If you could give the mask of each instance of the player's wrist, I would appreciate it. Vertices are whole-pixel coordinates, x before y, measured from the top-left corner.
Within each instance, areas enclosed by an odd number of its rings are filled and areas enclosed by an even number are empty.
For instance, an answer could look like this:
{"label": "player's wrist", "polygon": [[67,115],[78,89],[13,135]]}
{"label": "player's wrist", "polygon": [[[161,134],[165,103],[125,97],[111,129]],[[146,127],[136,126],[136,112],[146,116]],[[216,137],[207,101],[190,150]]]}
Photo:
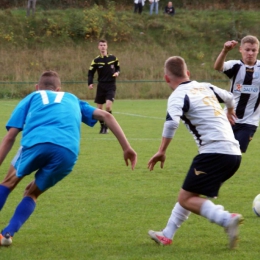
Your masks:
{"label": "player's wrist", "polygon": [[223,48],[221,52],[224,54],[226,54],[231,50]]}

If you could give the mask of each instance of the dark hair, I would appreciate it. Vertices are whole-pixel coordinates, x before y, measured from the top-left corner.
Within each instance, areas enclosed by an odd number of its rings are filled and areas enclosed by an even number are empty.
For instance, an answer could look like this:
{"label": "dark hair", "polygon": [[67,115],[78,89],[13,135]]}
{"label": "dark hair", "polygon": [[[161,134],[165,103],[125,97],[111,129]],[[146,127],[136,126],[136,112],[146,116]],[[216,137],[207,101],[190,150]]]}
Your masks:
{"label": "dark hair", "polygon": [[57,90],[61,85],[61,83],[60,78],[57,72],[53,71],[49,70],[51,71],[47,71],[43,72],[39,80],[38,85],[40,90]]}
{"label": "dark hair", "polygon": [[104,39],[100,39],[99,42],[100,44],[100,42],[105,43],[106,43],[108,42]]}

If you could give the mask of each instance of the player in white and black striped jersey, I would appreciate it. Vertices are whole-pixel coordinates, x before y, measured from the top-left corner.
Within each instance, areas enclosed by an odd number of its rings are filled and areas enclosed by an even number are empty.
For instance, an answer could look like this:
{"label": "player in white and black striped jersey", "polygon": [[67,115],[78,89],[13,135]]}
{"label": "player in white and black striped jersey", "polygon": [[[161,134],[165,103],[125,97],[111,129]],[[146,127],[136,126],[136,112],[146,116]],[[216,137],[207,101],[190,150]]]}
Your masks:
{"label": "player in white and black striped jersey", "polygon": [[[190,80],[190,73],[183,58],[175,56],[166,60],[164,69],[165,73],[165,80],[173,91],[168,100],[167,115],[163,131],[161,143],[158,150],[148,162],[148,169],[153,170],[156,163],[159,162],[162,169],[166,158],[166,151],[172,139],[181,119],[185,124],[193,136],[199,148],[199,154],[194,157],[178,196],[178,200],[173,209],[171,215],[165,228],[161,231],[155,231],[151,230],[147,233],[154,241],[162,245],[170,245],[176,232],[181,225],[189,216],[191,211],[206,218],[210,221],[224,227],[229,237],[229,248],[235,248],[238,237],[238,226],[243,220],[242,215],[229,213],[220,205],[215,205],[212,201],[200,195],[208,197],[216,197],[222,184],[234,175],[240,165],[241,159],[241,152],[239,148],[239,143],[235,138],[231,126],[234,122],[234,101],[232,93],[214,86],[209,83],[201,83]],[[224,102],[228,108],[228,113],[226,114],[218,102]]]}
{"label": "player in white and black striped jersey", "polygon": [[248,146],[259,124],[260,110],[259,104],[260,100],[260,60],[257,60],[257,56],[259,51],[259,41],[255,36],[249,35],[242,38],[239,50],[242,56],[242,60],[233,60],[225,61],[227,55],[229,51],[235,48],[238,42],[233,40],[225,43],[223,48],[215,62],[214,67],[217,70],[224,72],[231,82],[231,87],[230,89],[234,96],[235,100],[235,109],[237,117],[236,124],[232,126],[236,138],[240,144],[240,148],[243,153],[246,152]]}

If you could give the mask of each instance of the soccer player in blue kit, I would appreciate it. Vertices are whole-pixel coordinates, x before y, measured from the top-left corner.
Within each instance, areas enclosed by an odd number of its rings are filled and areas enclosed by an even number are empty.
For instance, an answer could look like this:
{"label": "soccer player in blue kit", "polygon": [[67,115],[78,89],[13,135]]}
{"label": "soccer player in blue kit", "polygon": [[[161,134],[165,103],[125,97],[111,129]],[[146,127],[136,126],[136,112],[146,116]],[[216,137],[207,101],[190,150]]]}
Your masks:
{"label": "soccer player in blue kit", "polygon": [[[189,131],[193,136],[199,149],[199,153],[193,160],[187,174],[178,196],[178,200],[173,209],[171,215],[165,228],[161,231],[155,231],[151,230],[147,233],[157,243],[163,245],[170,245],[176,232],[181,225],[189,216],[191,212],[204,217],[210,221],[224,228],[228,236],[230,248],[235,248],[238,237],[238,226],[243,220],[242,215],[237,213],[230,213],[224,209],[223,205],[216,205],[206,197],[216,197],[222,184],[234,175],[240,165],[241,159],[241,153],[238,142],[235,138],[230,123],[234,123],[235,118],[234,107],[234,100],[232,94],[209,83],[201,83],[190,80],[190,73],[183,58],[175,56],[166,60],[164,69],[165,71],[165,80],[173,91],[168,100],[167,115],[163,131],[161,144],[158,151],[148,162],[148,169],[153,170],[156,163],[160,161],[162,169],[166,158],[166,151],[181,120],[183,121]],[[224,102],[228,109],[228,114],[226,114],[218,102]]]}
{"label": "soccer player in blue kit", "polygon": [[77,160],[80,143],[80,133],[81,121],[89,126],[93,127],[98,120],[103,120],[116,137],[122,147],[124,159],[127,166],[130,159],[132,170],[135,166],[137,161],[137,153],[132,149],[121,128],[113,116],[108,112],[92,107],[86,102],[79,100],[75,95],[61,91],[61,83],[58,74],[54,71],[47,71],[42,74],[34,92],[25,97],[16,107],[6,125],[8,132],[1,142],[0,149],[0,166],[11,149],[19,132],[23,131],[21,142],[21,146],[13,160],[6,176],[0,185],[0,210],[2,209],[10,193],[24,177],[36,171],[35,178],[26,188],[24,193],[24,197],[18,205],[8,225],[1,231],[0,238],[0,245],[7,246],[12,245],[12,238],[34,211],[37,198],[44,192],[60,181],[70,173]]}

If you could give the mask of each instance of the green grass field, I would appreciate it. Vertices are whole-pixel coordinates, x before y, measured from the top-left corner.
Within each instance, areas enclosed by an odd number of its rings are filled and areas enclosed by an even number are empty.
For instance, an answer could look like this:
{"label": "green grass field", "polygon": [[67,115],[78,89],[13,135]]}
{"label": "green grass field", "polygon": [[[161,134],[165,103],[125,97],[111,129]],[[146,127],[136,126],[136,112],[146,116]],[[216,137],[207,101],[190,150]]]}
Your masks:
{"label": "green grass field", "polygon": [[[81,152],[73,172],[65,179],[56,186],[48,191],[39,198],[35,212],[13,239],[13,244],[10,248],[0,247],[1,259],[16,260],[79,260],[83,259],[104,260],[133,260],[146,259],[152,260],[185,259],[200,260],[229,259],[236,260],[259,259],[259,226],[260,218],[256,217],[252,211],[252,201],[259,192],[259,150],[260,136],[258,131],[247,152],[243,157],[242,164],[236,175],[221,188],[219,198],[214,202],[224,205],[227,210],[243,214],[245,221],[241,227],[239,248],[230,251],[227,247],[227,238],[222,228],[214,224],[209,223],[206,219],[192,214],[178,231],[171,246],[167,247],[158,246],[146,235],[149,229],[159,230],[165,226],[188,168],[192,159],[197,153],[197,148],[191,136],[182,124],[178,130],[168,150],[164,169],[160,169],[158,164],[153,172],[149,172],[147,168],[147,162],[159,147],[162,129],[166,112],[166,100],[116,100],[113,109],[113,114],[121,125],[132,146],[138,154],[138,162],[135,170],[125,166],[121,149],[114,136],[110,133],[106,135],[98,135],[99,125],[92,128],[82,126]],[[15,207],[22,197],[24,188],[34,176],[27,176],[10,196],[4,208],[0,213],[0,229],[4,227],[12,215]],[[1,140],[5,134],[5,124],[18,100],[0,100],[0,134]],[[0,168],[1,180],[5,175],[11,160],[19,146],[19,139]]]}

